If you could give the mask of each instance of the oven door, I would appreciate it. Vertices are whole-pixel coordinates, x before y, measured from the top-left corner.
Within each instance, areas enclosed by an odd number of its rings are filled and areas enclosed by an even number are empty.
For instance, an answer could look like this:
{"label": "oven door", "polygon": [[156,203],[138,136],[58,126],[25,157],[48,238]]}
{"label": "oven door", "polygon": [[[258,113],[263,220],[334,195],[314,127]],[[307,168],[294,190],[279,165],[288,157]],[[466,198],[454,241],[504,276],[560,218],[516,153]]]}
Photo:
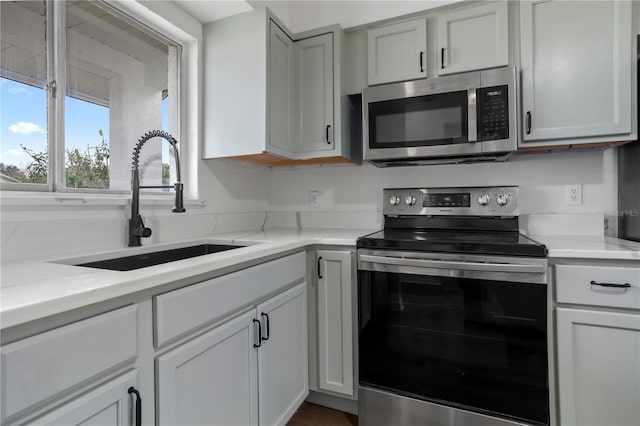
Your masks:
{"label": "oven door", "polygon": [[455,408],[531,424],[549,424],[547,326],[547,310],[546,259],[528,259],[359,250],[359,369],[360,385]]}

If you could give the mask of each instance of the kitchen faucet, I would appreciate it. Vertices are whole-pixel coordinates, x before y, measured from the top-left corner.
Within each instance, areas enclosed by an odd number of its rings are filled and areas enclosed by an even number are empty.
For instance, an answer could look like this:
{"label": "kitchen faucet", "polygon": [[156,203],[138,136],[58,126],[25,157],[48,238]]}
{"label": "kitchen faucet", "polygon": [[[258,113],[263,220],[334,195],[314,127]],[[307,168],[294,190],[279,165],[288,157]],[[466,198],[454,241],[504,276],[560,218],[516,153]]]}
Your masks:
{"label": "kitchen faucet", "polygon": [[[131,213],[128,230],[129,238],[128,246],[131,247],[141,246],[141,238],[150,236],[152,232],[150,228],[145,228],[142,218],[139,213],[139,196],[140,188],[175,188],[175,202],[171,212],[178,213],[185,212],[183,201],[183,185],[181,181],[180,175],[179,156],[177,148],[178,141],[168,133],[160,130],[154,130],[144,134],[138,141],[133,151],[132,174],[132,190]],[[139,161],[140,151],[143,145],[150,139],[155,137],[161,137],[168,141],[172,148],[175,159],[176,176],[177,180],[173,186],[140,186],[139,173]]]}

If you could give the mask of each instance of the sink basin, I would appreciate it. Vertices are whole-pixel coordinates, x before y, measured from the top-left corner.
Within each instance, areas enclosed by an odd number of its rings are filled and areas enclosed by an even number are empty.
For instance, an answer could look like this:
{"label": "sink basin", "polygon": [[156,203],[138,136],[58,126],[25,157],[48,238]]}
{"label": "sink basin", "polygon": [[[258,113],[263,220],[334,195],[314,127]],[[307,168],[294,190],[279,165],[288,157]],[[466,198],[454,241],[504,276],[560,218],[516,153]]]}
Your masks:
{"label": "sink basin", "polygon": [[198,245],[135,255],[104,260],[78,264],[75,266],[80,266],[119,271],[128,271],[166,263],[195,257],[240,248],[245,246],[229,245],[201,244]]}

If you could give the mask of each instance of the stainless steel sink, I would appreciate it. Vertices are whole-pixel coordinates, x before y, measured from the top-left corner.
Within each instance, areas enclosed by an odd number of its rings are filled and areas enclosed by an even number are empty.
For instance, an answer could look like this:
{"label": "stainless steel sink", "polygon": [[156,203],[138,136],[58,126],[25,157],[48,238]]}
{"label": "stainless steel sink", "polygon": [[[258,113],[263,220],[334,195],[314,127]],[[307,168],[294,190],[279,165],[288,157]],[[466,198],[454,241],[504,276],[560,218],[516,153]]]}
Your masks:
{"label": "stainless steel sink", "polygon": [[166,263],[195,257],[240,248],[245,246],[229,245],[202,244],[193,246],[165,250],[154,252],[116,258],[78,264],[75,266],[80,266],[119,271],[128,271]]}

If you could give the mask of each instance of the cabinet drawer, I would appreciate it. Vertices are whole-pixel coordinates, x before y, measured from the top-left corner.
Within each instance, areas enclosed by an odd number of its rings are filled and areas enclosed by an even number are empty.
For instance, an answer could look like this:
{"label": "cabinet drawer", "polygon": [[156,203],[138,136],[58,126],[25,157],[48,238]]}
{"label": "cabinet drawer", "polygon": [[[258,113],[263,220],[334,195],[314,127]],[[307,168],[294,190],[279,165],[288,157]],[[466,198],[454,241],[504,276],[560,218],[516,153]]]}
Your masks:
{"label": "cabinet drawer", "polygon": [[[640,267],[617,267],[595,266],[558,265],[555,267],[556,289],[557,303],[570,303],[625,308],[640,309]],[[605,287],[591,284],[592,281],[598,283],[621,284],[630,284],[628,288]]]}
{"label": "cabinet drawer", "polygon": [[304,252],[300,252],[289,256],[174,291],[154,297],[155,325],[155,343],[157,347],[167,342],[205,325],[221,320],[242,308],[248,306],[288,285],[306,278],[306,260]]}
{"label": "cabinet drawer", "polygon": [[137,307],[133,305],[46,332],[1,347],[3,385],[2,394],[2,416],[3,420],[39,402],[52,399],[76,385],[87,381],[112,368],[130,361],[134,361],[137,355]]}

